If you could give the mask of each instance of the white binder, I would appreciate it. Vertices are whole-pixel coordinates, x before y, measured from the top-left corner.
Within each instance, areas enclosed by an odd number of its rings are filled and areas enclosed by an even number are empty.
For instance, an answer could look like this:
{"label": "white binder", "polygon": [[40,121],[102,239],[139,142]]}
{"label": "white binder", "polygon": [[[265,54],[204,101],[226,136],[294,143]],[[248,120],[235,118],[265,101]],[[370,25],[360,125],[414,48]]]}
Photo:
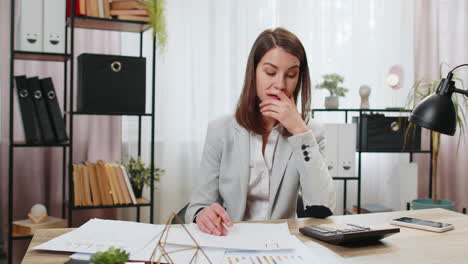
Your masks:
{"label": "white binder", "polygon": [[65,30],[66,16],[65,12],[66,8],[66,1],[62,0],[41,0],[44,1],[43,32],[43,48],[44,52],[57,53],[65,53]]}
{"label": "white binder", "polygon": [[329,172],[330,176],[334,177],[338,176],[338,171],[337,167],[338,159],[338,147],[339,145],[338,140],[339,124],[335,124],[329,123],[328,124],[324,124],[326,141],[325,154],[327,161],[327,165]]}
{"label": "white binder", "polygon": [[393,169],[393,177],[390,177],[387,182],[388,190],[387,199],[391,200],[389,201],[391,206],[395,211],[406,210],[406,204],[411,202],[413,200],[418,198],[418,167],[417,163],[413,162],[411,163],[405,163],[397,164]]}
{"label": "white binder", "polygon": [[42,44],[43,30],[42,22],[43,14],[43,0],[20,0],[20,5],[19,20],[17,40],[17,50],[23,51],[42,52],[43,50]]}
{"label": "white binder", "polygon": [[355,168],[355,164],[356,142],[356,124],[339,124],[338,143],[339,143],[338,156],[338,175],[341,177],[356,177]]}

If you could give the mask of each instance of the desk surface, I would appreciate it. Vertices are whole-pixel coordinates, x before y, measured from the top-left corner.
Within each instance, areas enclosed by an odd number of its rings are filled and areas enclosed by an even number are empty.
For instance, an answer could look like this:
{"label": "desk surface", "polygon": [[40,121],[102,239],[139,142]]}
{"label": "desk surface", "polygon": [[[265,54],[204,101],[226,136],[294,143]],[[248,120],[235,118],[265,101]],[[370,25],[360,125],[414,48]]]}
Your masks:
{"label": "desk surface", "polygon": [[[317,219],[311,218],[265,221],[271,223],[288,222],[291,233],[295,235],[302,241],[314,252],[320,256],[324,263],[389,263],[393,264],[400,263],[422,263],[426,264],[433,263],[468,263],[468,216],[458,213],[441,209],[430,209],[428,210],[419,210],[383,213],[337,216],[330,217],[326,219]],[[366,225],[373,227],[389,227],[389,221],[402,216],[406,216],[444,222],[453,224],[456,229],[443,233],[436,233],[402,227],[399,233],[384,239],[379,243],[371,246],[351,248],[327,244],[300,234],[297,229],[303,226],[327,223],[350,223]],[[73,229],[44,229],[36,232],[30,244],[22,263],[27,264],[31,263],[38,264],[61,264],[67,261],[69,254],[60,253],[40,252],[32,250],[33,247]]]}

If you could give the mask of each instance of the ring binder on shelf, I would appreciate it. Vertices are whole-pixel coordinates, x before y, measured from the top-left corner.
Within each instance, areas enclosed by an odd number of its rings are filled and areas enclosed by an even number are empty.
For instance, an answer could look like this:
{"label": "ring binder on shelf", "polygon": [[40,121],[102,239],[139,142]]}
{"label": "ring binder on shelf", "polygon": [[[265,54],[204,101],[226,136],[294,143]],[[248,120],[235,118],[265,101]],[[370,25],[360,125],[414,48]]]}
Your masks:
{"label": "ring binder on shelf", "polygon": [[49,118],[47,109],[40,85],[39,79],[36,77],[32,77],[27,79],[28,85],[31,91],[34,104],[37,114],[39,122],[39,126],[42,133],[42,138],[45,143],[51,144],[56,142],[56,138],[55,138],[53,130],[52,125]]}
{"label": "ring binder on shelf", "polygon": [[23,75],[19,76],[14,76],[15,86],[18,93],[18,98],[19,106],[22,118],[26,143],[33,144],[40,143],[41,139],[38,122],[34,105],[32,98],[32,94],[31,90],[28,86],[26,76]]}
{"label": "ring binder on shelf", "polygon": [[55,135],[59,143],[69,140],[68,139],[62,114],[53,84],[52,79],[50,78],[45,78],[40,80],[40,84],[47,107],[49,116],[50,118]]}

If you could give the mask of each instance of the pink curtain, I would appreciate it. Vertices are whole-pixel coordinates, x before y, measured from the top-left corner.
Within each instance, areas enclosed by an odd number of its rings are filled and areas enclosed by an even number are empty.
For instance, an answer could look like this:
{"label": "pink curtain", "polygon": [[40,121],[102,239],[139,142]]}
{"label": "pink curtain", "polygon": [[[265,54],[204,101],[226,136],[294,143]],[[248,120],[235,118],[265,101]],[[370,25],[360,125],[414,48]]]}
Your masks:
{"label": "pink curtain", "polygon": [[[415,10],[415,80],[425,79],[434,80],[439,78],[439,65],[444,62],[451,66],[444,68],[443,77],[447,74],[448,70],[462,63],[468,63],[468,2],[463,0],[443,1],[435,1],[417,0]],[[468,139],[462,141],[457,152],[460,129],[458,128],[457,134],[453,137],[441,135],[441,147],[439,155],[438,180],[439,199],[447,199],[455,201],[455,210],[460,211],[468,206],[468,193],[466,189],[468,185]],[[424,157],[419,157],[420,166],[419,185],[419,195],[427,198],[428,182],[428,164]],[[468,68],[463,68],[456,72],[457,76],[462,79],[465,84],[464,89],[468,89]],[[457,95],[459,99],[466,100],[461,95]],[[464,122],[468,124],[468,115]],[[430,138],[426,137],[426,145]],[[468,134],[467,127],[464,134]]]}
{"label": "pink curtain", "polygon": [[[62,152],[62,148],[14,148],[14,211],[13,216],[15,220],[25,219],[32,205],[39,203],[45,204],[48,208],[49,215],[61,217],[62,211]],[[74,118],[74,147],[73,162],[80,162],[85,160],[96,161],[100,159],[108,161],[120,161],[121,145],[121,128],[120,117],[94,116],[79,116]],[[10,1],[0,1],[0,51],[1,125],[0,160],[1,188],[1,215],[3,223],[3,238],[6,238],[8,215],[8,157],[9,129],[9,103],[10,87],[9,83],[10,17]],[[120,34],[116,32],[111,32],[92,30],[77,30],[75,32],[75,55],[85,52],[89,53],[120,54]],[[14,67],[15,75],[39,76],[40,78],[52,77],[63,112],[64,72],[64,63],[55,62],[16,61]],[[78,226],[92,217],[107,218],[116,218],[119,210],[80,210],[73,213],[73,225]],[[14,98],[14,141],[24,141],[23,129],[16,98]],[[13,249],[14,263],[20,263],[30,240],[13,241]],[[77,86],[75,82],[75,96]]]}

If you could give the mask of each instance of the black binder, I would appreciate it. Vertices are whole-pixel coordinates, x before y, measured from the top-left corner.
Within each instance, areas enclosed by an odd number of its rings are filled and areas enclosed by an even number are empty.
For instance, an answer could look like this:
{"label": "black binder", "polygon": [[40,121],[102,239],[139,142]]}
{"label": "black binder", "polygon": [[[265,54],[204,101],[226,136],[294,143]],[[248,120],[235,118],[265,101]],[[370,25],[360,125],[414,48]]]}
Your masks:
{"label": "black binder", "polygon": [[[353,123],[358,123],[357,142],[356,149],[359,150],[359,134],[362,133],[362,144],[361,142],[362,151],[399,151],[408,150],[417,151],[421,150],[421,127],[409,127],[408,119],[405,117],[390,117],[379,114],[362,114],[362,121],[357,117],[353,117]],[[362,132],[359,131],[362,127]]]}
{"label": "black binder", "polygon": [[60,143],[68,140],[66,132],[65,125],[62,114],[53,84],[52,79],[50,78],[45,78],[40,80],[40,84],[42,91],[47,107],[48,112],[52,125],[55,134],[54,134]]}
{"label": "black binder", "polygon": [[41,89],[39,79],[36,77],[32,77],[27,79],[28,85],[31,91],[34,104],[37,114],[39,122],[39,126],[41,131],[43,142],[47,144],[51,144],[56,142],[56,138],[55,138],[53,130],[52,125],[49,118],[46,105]]}
{"label": "black binder", "polygon": [[32,93],[30,89],[27,84],[26,76],[23,75],[19,76],[14,76],[15,86],[18,93],[18,99],[25,135],[26,143],[31,144],[35,144],[40,143],[41,139],[38,122],[34,105],[32,98]]}

